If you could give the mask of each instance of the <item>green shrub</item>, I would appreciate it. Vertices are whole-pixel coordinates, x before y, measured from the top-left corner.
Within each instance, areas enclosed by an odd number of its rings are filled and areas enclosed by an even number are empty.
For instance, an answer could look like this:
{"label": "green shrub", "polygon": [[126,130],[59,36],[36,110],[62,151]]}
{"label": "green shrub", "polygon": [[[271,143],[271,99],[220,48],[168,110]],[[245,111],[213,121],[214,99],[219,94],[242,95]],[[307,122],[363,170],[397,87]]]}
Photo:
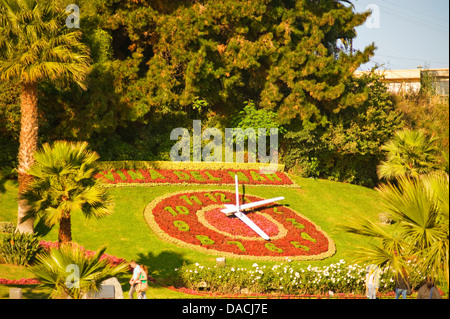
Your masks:
{"label": "green shrub", "polygon": [[[217,163],[201,162],[200,163],[194,162],[182,162],[160,161],[100,161],[96,163],[96,167],[100,170],[138,169],[155,169],[178,170],[222,170],[233,169],[242,170],[259,169],[265,166],[265,164],[257,163],[233,163],[221,162]],[[277,166],[277,171],[283,171],[285,166],[279,163]]]}
{"label": "green shrub", "polygon": [[424,131],[427,135],[438,139],[437,144],[439,149],[443,150],[442,154],[438,155],[437,161],[439,162],[444,170],[447,162],[446,156],[448,156],[449,142],[449,99],[438,96],[424,96],[420,94],[412,94],[408,95],[396,95],[396,107],[403,115],[407,129]]}
{"label": "green shrub", "polygon": [[396,130],[403,128],[402,113],[394,107],[394,99],[385,86],[374,74],[354,79],[353,88],[364,87],[369,88],[366,99],[361,101],[357,107],[348,107],[328,116],[328,121],[321,126],[314,126],[306,125],[298,120],[293,120],[286,128],[287,132],[281,139],[281,147],[283,163],[289,171],[296,172],[305,177],[317,177],[373,187],[378,181],[376,169],[383,156],[381,146],[390,139]]}
{"label": "green shrub", "polygon": [[32,263],[37,254],[41,251],[41,247],[38,239],[36,234],[30,234],[15,232],[8,234],[2,238],[0,249],[0,255],[4,261],[8,264],[20,265],[24,265]]}
{"label": "green shrub", "polygon": [[79,299],[91,292],[98,292],[102,281],[126,272],[129,268],[128,263],[120,262],[114,265],[110,263],[108,258],[103,258],[106,246],[91,254],[87,254],[83,248],[75,244],[67,243],[57,248],[50,248],[50,252],[44,252],[37,257],[37,262],[29,269],[44,286],[52,289],[51,298],[62,298]]}
{"label": "green shrub", "polygon": [[11,222],[0,222],[0,232],[3,233],[13,233],[15,229],[15,225]]}

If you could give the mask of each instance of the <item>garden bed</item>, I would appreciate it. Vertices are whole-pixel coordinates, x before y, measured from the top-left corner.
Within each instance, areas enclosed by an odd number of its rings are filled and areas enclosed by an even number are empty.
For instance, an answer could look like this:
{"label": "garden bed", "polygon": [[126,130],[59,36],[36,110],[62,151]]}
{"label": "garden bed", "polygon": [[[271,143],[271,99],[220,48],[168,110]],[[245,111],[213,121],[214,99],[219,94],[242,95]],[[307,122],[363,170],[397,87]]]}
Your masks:
{"label": "garden bed", "polygon": [[237,175],[241,184],[251,185],[272,186],[298,187],[286,173],[278,171],[270,174],[261,173],[258,169],[222,169],[218,170],[204,169],[163,169],[141,168],[135,169],[118,169],[102,170],[95,176],[104,182],[105,186],[146,186],[169,185],[181,185],[185,184],[192,185],[234,185],[235,181],[235,175]]}
{"label": "garden bed", "polygon": [[[263,229],[270,237],[270,241],[266,241],[257,234],[240,220],[234,217],[228,217],[219,210],[227,203],[233,203],[235,199],[235,193],[223,190],[202,190],[196,191],[171,193],[155,199],[147,206],[144,212],[145,219],[152,230],[161,238],[177,245],[208,253],[236,258],[273,261],[290,259],[301,260],[320,260],[332,256],[335,252],[335,244],[330,237],[310,220],[289,208],[275,203],[271,206],[248,212],[247,216],[253,220],[255,224]],[[241,203],[248,202],[253,202],[263,199],[257,196],[247,195],[241,199]]]}
{"label": "garden bed", "polygon": [[[324,267],[301,266],[290,261],[275,264],[271,267],[254,263],[251,268],[241,267],[206,267],[198,263],[184,266],[176,270],[184,285],[177,287],[160,283],[153,278],[149,277],[150,282],[176,292],[207,298],[222,298],[245,299],[261,298],[268,299],[365,299],[364,286],[366,268],[356,264],[347,264],[343,259],[338,262]],[[394,290],[395,286],[392,272],[387,268],[381,269],[380,288],[377,297],[381,299],[391,299],[395,297]],[[36,278],[7,279],[0,277],[0,285],[11,286],[31,286],[41,284]],[[126,263],[125,259],[105,254],[101,258],[107,258],[111,264]],[[46,250],[57,246],[57,242],[41,241],[42,247]],[[424,276],[414,278],[413,286],[418,287],[423,280]],[[95,251],[85,250],[87,255],[94,255]],[[407,299],[416,299],[415,292]],[[441,296],[445,297],[445,293],[439,289]]]}
{"label": "garden bed", "polygon": [[[193,291],[192,293],[208,296],[248,297],[256,297],[260,296],[278,298],[320,298],[357,299],[365,299],[365,283],[366,267],[358,264],[348,264],[343,259],[336,263],[327,266],[319,267],[309,265],[305,267],[292,261],[274,264],[273,266],[260,265],[256,262],[250,267],[208,267],[198,263],[184,266],[177,270],[185,287]],[[394,298],[395,283],[393,271],[385,267],[380,270],[379,289],[378,296]],[[417,290],[423,282],[425,276],[418,274],[411,278],[412,289]],[[439,289],[441,296],[446,294]],[[414,298],[410,295],[409,299]]]}

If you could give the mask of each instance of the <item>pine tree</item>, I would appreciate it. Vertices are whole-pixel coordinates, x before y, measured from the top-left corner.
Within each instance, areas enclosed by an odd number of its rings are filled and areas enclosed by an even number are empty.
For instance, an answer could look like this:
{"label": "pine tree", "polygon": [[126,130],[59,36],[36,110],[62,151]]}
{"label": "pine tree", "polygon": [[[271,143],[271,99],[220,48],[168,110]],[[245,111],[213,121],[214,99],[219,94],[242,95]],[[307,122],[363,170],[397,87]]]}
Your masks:
{"label": "pine tree", "polygon": [[140,0],[129,2],[125,9],[119,11],[110,26],[116,30],[127,30],[127,40],[130,45],[123,52],[128,53],[130,59],[139,59],[146,76],[141,77],[134,88],[140,91],[139,96],[133,95],[134,102],[140,106],[141,115],[155,111],[165,112],[180,109],[189,109],[198,97],[207,98],[214,111],[228,115],[238,108],[242,108],[244,101],[253,100],[263,107],[277,111],[281,119],[287,122],[296,116],[308,123],[324,123],[328,115],[347,107],[361,103],[366,96],[360,92],[347,92],[347,83],[359,65],[367,61],[373,53],[374,45],[369,46],[363,51],[351,52],[348,45],[356,35],[355,28],[363,23],[369,13],[356,13],[346,1],[262,0],[246,1],[232,0],[210,1],[179,1],[163,3]]}

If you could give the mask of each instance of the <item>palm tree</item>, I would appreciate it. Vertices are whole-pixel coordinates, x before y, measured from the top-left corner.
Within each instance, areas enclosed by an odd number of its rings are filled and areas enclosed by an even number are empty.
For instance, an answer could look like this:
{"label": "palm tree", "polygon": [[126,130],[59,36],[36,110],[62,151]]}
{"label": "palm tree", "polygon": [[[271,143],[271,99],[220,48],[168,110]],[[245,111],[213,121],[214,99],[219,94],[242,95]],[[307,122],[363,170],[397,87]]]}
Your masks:
{"label": "palm tree", "polygon": [[422,174],[426,174],[437,168],[436,156],[438,151],[436,143],[437,138],[431,137],[429,139],[423,131],[407,130],[402,130],[396,132],[392,140],[382,146],[382,150],[387,151],[387,160],[381,162],[377,169],[379,178],[385,178],[389,180],[397,177],[406,175],[416,177]]}
{"label": "palm tree", "polygon": [[79,299],[89,292],[98,292],[102,281],[115,276],[128,270],[128,263],[122,263],[115,266],[109,265],[107,259],[101,258],[107,248],[102,248],[92,256],[87,256],[85,252],[76,245],[72,244],[67,244],[57,248],[52,248],[49,253],[44,253],[38,256],[36,264],[29,269],[38,279],[43,285],[53,289],[50,297],[55,298],[66,298]]}
{"label": "palm tree", "polygon": [[365,248],[361,247],[355,252],[355,261],[390,266],[397,272],[404,268],[409,270],[413,266],[414,270],[440,278],[449,285],[449,176],[443,172],[434,172],[420,178],[400,177],[396,185],[390,183],[380,186],[378,190],[382,197],[385,205],[392,215],[394,223],[392,227],[386,228],[365,218],[350,221],[340,227],[346,231],[374,238],[379,238],[379,242]]}
{"label": "palm tree", "polygon": [[[81,88],[85,89],[84,81],[89,69],[89,48],[80,42],[81,32],[77,29],[68,29],[65,25],[65,7],[61,0],[0,0],[0,80],[6,81],[15,80],[21,85],[21,120],[20,143],[18,156],[19,194],[25,191],[32,178],[26,173],[34,161],[33,154],[37,148],[38,134],[38,110],[37,106],[38,94],[38,83],[45,80],[58,81],[64,84],[70,81],[77,83]],[[34,221],[29,219],[24,224],[21,221],[28,208],[22,199],[18,205],[18,221],[17,230],[21,232],[33,233]]]}
{"label": "palm tree", "polygon": [[30,208],[23,218],[34,218],[38,216],[50,227],[59,223],[59,244],[72,241],[71,226],[71,213],[81,212],[88,218],[94,217],[99,218],[110,215],[113,205],[105,188],[103,188],[100,181],[93,176],[97,173],[95,162],[99,157],[97,153],[88,150],[87,142],[70,143],[66,141],[56,141],[51,148],[48,143],[44,144],[42,149],[37,151],[34,156],[36,162],[27,173],[34,178],[28,189],[22,194],[22,198],[26,200]]}

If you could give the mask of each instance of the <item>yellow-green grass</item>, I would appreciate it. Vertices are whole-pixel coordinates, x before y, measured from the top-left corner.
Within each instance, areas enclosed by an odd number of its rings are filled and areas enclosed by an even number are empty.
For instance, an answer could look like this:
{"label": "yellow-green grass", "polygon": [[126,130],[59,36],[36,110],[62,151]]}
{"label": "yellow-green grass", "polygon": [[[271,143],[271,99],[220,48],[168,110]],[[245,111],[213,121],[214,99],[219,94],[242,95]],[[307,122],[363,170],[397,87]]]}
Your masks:
{"label": "yellow-green grass", "polygon": [[[74,241],[90,250],[95,250],[102,246],[107,246],[106,253],[129,260],[133,259],[148,266],[151,275],[158,283],[170,285],[176,282],[177,274],[175,270],[183,265],[198,262],[204,265],[214,265],[217,256],[178,246],[160,239],[149,227],[144,220],[143,212],[146,206],[155,198],[164,194],[185,190],[210,189],[212,188],[234,190],[232,186],[165,186],[143,187],[119,187],[109,189],[116,204],[113,214],[102,219],[86,219],[80,214],[72,214],[72,235]],[[348,218],[359,216],[365,216],[376,220],[383,210],[380,197],[375,190],[358,186],[323,180],[309,179],[290,176],[301,188],[249,186],[245,186],[246,193],[268,198],[276,196],[285,196],[283,203],[309,219],[322,228],[336,243],[336,253],[332,257],[319,261],[305,261],[299,262],[305,266],[309,265],[318,266],[331,264],[343,259],[350,262],[356,245],[366,245],[369,240],[340,230],[336,225],[345,223]],[[0,221],[10,221],[17,223],[17,182],[5,181],[0,192]],[[186,295],[163,288],[159,285],[152,285],[148,293],[149,297],[162,298],[186,298]],[[44,240],[57,241],[58,227],[46,228],[37,220],[35,229],[37,230]],[[227,258],[227,265],[249,267],[256,261]],[[0,278],[14,279],[15,273],[3,264],[0,268]],[[128,284],[129,274],[119,277],[123,286],[125,298],[128,298]],[[0,286],[0,298],[6,298],[5,287]],[[264,261],[257,261],[261,265],[271,265],[276,262]],[[27,270],[23,270],[26,278],[33,277]],[[42,298],[42,292],[38,291],[35,298]]]}

